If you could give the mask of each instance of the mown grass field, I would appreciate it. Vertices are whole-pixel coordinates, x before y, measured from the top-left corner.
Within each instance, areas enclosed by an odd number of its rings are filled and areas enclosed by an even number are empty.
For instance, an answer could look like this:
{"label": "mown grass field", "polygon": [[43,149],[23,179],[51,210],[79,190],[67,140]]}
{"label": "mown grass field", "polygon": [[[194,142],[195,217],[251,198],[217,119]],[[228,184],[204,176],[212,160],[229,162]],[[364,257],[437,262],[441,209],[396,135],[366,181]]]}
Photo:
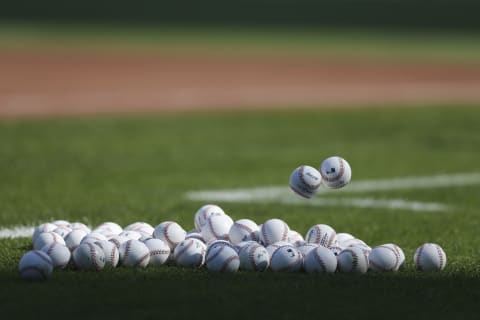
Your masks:
{"label": "mown grass field", "polygon": [[[166,220],[178,221],[186,230],[193,228],[193,214],[204,203],[185,200],[185,193],[194,190],[286,185],[291,171],[300,164],[318,165],[327,156],[338,154],[349,160],[353,170],[353,181],[370,179],[457,173],[480,172],[480,116],[478,106],[358,109],[260,112],[191,113],[150,116],[84,118],[80,119],[0,120],[0,226],[32,225],[55,219],[79,221],[93,225],[112,220],[123,225],[136,221],[145,221],[155,225]],[[250,218],[259,223],[274,217],[284,219],[292,228],[304,234],[312,224],[328,223],[339,232],[349,232],[372,245],[393,242],[403,247],[407,257],[407,270],[396,274],[340,275],[324,276],[303,274],[261,273],[241,272],[229,275],[169,267],[135,270],[123,268],[102,272],[56,271],[52,279],[44,283],[23,282],[17,274],[18,260],[31,247],[28,239],[0,239],[0,307],[4,315],[17,318],[31,318],[37,315],[104,318],[134,317],[143,318],[201,317],[286,319],[314,317],[357,318],[395,318],[478,319],[480,291],[479,185],[458,187],[387,191],[355,195],[381,199],[401,199],[442,203],[450,206],[448,211],[435,212],[349,207],[321,207],[272,203],[218,203],[233,219]],[[438,242],[447,252],[448,263],[444,273],[422,274],[413,269],[413,252],[423,242]],[[328,197],[343,198],[344,193],[329,193]]]}
{"label": "mown grass field", "polygon": [[46,51],[57,50],[71,52],[133,53],[158,52],[179,54],[234,55],[249,55],[319,57],[353,59],[409,60],[442,63],[449,62],[478,64],[480,52],[479,35],[473,32],[423,31],[408,30],[400,31],[384,31],[368,29],[338,28],[267,28],[227,27],[223,28],[163,26],[153,27],[135,27],[131,25],[122,25],[48,24],[7,23],[3,21],[0,25],[0,49],[5,50],[21,50]]}

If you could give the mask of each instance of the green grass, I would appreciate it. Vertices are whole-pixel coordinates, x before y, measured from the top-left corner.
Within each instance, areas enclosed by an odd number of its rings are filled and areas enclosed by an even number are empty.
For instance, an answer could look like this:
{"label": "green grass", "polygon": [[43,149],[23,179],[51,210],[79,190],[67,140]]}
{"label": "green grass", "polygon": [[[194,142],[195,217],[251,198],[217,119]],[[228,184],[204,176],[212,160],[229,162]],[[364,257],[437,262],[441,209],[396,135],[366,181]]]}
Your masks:
{"label": "green grass", "polygon": [[[40,223],[53,219],[79,220],[93,225],[110,220],[124,225],[136,221],[145,221],[155,225],[164,220],[176,220],[187,229],[193,228],[193,214],[204,203],[185,200],[184,193],[193,190],[287,184],[290,172],[300,164],[318,165],[323,158],[333,154],[343,155],[352,165],[354,180],[465,172],[480,172],[480,109],[472,107],[327,110],[307,111],[205,113],[124,118],[102,118],[31,120],[4,120],[0,122],[0,226]],[[407,271],[395,274],[340,275],[325,276],[297,274],[239,272],[233,275],[212,274],[204,270],[185,270],[174,267],[140,270],[122,268],[102,273],[66,271],[57,271],[47,283],[27,283],[18,278],[17,269],[19,259],[30,247],[30,240],[0,240],[0,307],[4,313],[21,318],[32,317],[43,310],[49,310],[49,316],[71,314],[75,318],[89,316],[99,318],[137,317],[141,318],[164,317],[267,317],[284,319],[333,316],[337,318],[382,318],[389,312],[393,318],[477,318],[480,281],[480,244],[479,231],[480,186],[402,190],[364,195],[369,197],[441,202],[452,207],[447,212],[413,212],[401,210],[298,206],[269,203],[218,203],[235,219],[250,218],[260,223],[272,217],[282,218],[294,229],[304,234],[314,223],[328,223],[340,232],[350,232],[372,245],[393,242],[401,246],[407,255]],[[437,242],[445,249],[448,259],[446,270],[438,274],[422,274],[413,270],[412,257],[415,249],[423,242]],[[329,197],[344,197],[332,192]]]}
{"label": "green grass", "polygon": [[478,34],[472,34],[445,32],[387,31],[383,32],[365,29],[276,29],[228,28],[218,29],[202,27],[196,28],[164,27],[100,26],[90,25],[14,24],[2,23],[0,27],[0,48],[7,50],[29,49],[39,51],[43,50],[92,51],[109,53],[114,52],[157,52],[220,55],[237,55],[241,54],[268,55],[320,56],[333,58],[406,59],[424,60],[442,62],[455,62],[478,63],[480,54],[480,43]]}

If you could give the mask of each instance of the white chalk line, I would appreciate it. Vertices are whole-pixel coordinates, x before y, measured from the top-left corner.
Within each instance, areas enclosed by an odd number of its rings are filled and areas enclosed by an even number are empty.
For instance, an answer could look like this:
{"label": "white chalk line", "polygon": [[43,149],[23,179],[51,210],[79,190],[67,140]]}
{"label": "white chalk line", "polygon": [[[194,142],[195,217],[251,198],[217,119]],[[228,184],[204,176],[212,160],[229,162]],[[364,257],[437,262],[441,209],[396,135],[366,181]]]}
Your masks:
{"label": "white chalk line", "polygon": [[367,193],[396,190],[425,189],[461,186],[476,185],[480,184],[480,173],[474,173],[447,174],[419,177],[408,177],[388,179],[370,180],[353,182],[343,189],[337,190],[322,188],[318,194],[312,199],[302,199],[292,193],[287,186],[275,186],[248,188],[215,190],[193,191],[186,194],[186,199],[197,201],[249,202],[279,202],[287,204],[295,204],[319,206],[344,206],[364,208],[376,208],[399,209],[414,211],[444,211],[449,207],[441,203],[429,202],[412,201],[401,199],[348,198],[328,198],[322,197],[323,194],[334,193],[342,194],[351,193]]}
{"label": "white chalk line", "polygon": [[[197,201],[249,202],[273,202],[291,205],[330,206],[369,208],[401,209],[412,211],[444,211],[450,208],[446,205],[441,203],[413,201],[401,199],[376,199],[368,197],[358,198],[328,198],[322,197],[323,194],[336,193],[366,193],[395,190],[439,188],[474,185],[480,184],[480,173],[464,173],[460,174],[440,175],[422,177],[411,177],[375,180],[357,181],[340,190],[331,190],[323,188],[314,199],[303,199],[295,195],[286,186],[279,186],[233,189],[194,191],[186,193],[186,199]],[[33,236],[34,226],[18,226],[10,228],[0,228],[0,239],[29,237]]]}
{"label": "white chalk line", "polygon": [[15,226],[17,227],[7,228],[0,228],[0,239],[11,238],[24,238],[31,237],[33,236],[34,228],[33,226]]}

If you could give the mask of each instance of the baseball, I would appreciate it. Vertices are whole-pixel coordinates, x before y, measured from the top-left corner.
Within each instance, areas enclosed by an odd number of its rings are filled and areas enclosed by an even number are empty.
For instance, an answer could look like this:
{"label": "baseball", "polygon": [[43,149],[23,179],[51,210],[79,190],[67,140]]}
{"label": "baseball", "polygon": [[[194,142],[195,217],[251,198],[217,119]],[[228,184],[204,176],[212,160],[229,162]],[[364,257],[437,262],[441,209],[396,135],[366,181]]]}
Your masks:
{"label": "baseball", "polygon": [[194,220],[195,229],[199,232],[201,232],[201,231],[207,222],[207,219],[212,215],[224,215],[225,213],[223,209],[216,205],[210,204],[208,204],[203,206],[195,213]]}
{"label": "baseball", "polygon": [[54,224],[50,223],[44,223],[35,228],[34,231],[32,238],[32,244],[33,244],[38,236],[42,233],[49,232],[53,232],[58,226]]}
{"label": "baseball", "polygon": [[283,246],[293,245],[287,241],[278,241],[278,242],[271,244],[266,247],[266,249],[269,255],[271,256],[276,249]]}
{"label": "baseball", "polygon": [[117,236],[123,237],[129,240],[138,240],[142,237],[142,233],[138,232],[139,231],[129,230],[124,230]]}
{"label": "baseball", "polygon": [[310,198],[316,193],[317,193],[321,184],[322,178],[318,170],[310,166],[302,165],[293,171],[290,177],[290,181],[289,185],[292,191],[301,196],[305,198]]}
{"label": "baseball", "polygon": [[195,268],[201,267],[205,261],[206,245],[202,242],[196,239],[191,238],[183,241],[175,248],[174,253],[174,258],[178,266],[186,267]]}
{"label": "baseball", "polygon": [[96,270],[98,271],[103,269],[105,265],[105,256],[103,250],[99,247],[91,242],[87,242],[79,245],[73,252],[72,256],[74,264],[78,269],[83,270]]}
{"label": "baseball", "polygon": [[300,252],[296,248],[291,245],[286,245],[278,248],[272,253],[270,262],[270,266],[273,271],[280,272],[297,272],[301,270],[303,263],[303,258]]}
{"label": "baseball", "polygon": [[95,243],[93,242],[108,240],[106,236],[98,232],[95,232],[95,231],[88,234],[82,239],[81,243]]}
{"label": "baseball", "polygon": [[322,246],[318,246],[318,247],[314,249],[309,251],[304,260],[304,267],[307,272],[311,273],[315,272],[322,273],[332,273],[336,271],[337,265],[337,258],[333,252],[327,248]]}
{"label": "baseball", "polygon": [[64,226],[59,226],[61,227],[57,227],[53,232],[58,234],[63,238],[65,238],[72,230],[71,228]]}
{"label": "baseball", "polygon": [[447,259],[446,255],[443,249],[439,245],[432,243],[425,243],[419,247],[416,251],[414,255],[414,264],[416,269],[422,271],[440,271],[444,269],[446,265]]}
{"label": "baseball", "polygon": [[66,267],[67,266],[69,262],[71,257],[71,253],[70,250],[64,245],[56,242],[45,246],[40,250],[45,253],[51,258],[52,264],[54,268],[62,269]]}
{"label": "baseball", "polygon": [[348,233],[337,233],[336,237],[338,242],[338,244],[343,245],[344,242],[350,240],[354,239],[356,238],[352,235]]}
{"label": "baseball", "polygon": [[257,224],[253,221],[249,219],[241,219],[236,221],[231,227],[229,231],[229,239],[231,243],[236,244],[243,241],[259,241],[259,228]]}
{"label": "baseball", "polygon": [[77,230],[80,229],[86,232],[87,234],[91,232],[91,229],[89,227],[82,223],[78,222],[75,222],[70,224],[70,228],[73,230]]}
{"label": "baseball", "polygon": [[120,260],[123,265],[129,267],[137,267],[144,268],[148,265],[150,257],[150,251],[148,247],[142,242],[138,240],[133,240],[131,239],[121,244],[119,251],[120,255]]}
{"label": "baseball", "polygon": [[317,248],[319,245],[312,243],[306,243],[300,246],[296,247],[298,251],[302,254],[303,257],[306,257],[310,251],[311,251]]}
{"label": "baseball", "polygon": [[41,250],[44,246],[49,245],[55,243],[59,243],[65,245],[65,241],[64,240],[59,234],[52,232],[46,232],[42,233],[37,236],[33,245],[33,249],[36,250]]}
{"label": "baseball", "polygon": [[246,270],[261,271],[259,272],[265,271],[269,267],[270,257],[266,249],[261,245],[255,242],[251,242],[240,249],[239,255],[240,261],[240,268]]}
{"label": "baseball", "polygon": [[298,232],[294,230],[290,230],[289,232],[287,241],[292,244],[301,243],[305,242],[303,236]]}
{"label": "baseball", "polygon": [[308,243],[314,243],[320,245],[324,247],[329,247],[336,244],[336,233],[334,229],[328,225],[324,224],[318,224],[311,227],[308,231],[305,238]]}
{"label": "baseball", "polygon": [[48,255],[41,251],[34,250],[26,253],[21,259],[19,263],[19,271],[21,278],[28,280],[45,280],[51,277],[53,270],[53,265],[51,259]]}
{"label": "baseball", "polygon": [[288,237],[290,229],[287,224],[283,221],[279,219],[270,219],[265,222],[262,226],[260,232],[260,239],[262,243],[266,246],[281,241],[288,241]]}
{"label": "baseball", "polygon": [[345,273],[366,273],[369,267],[368,256],[360,248],[354,247],[348,247],[340,252],[337,257],[338,267],[339,271]]}
{"label": "baseball", "polygon": [[229,246],[225,245],[218,245],[210,249],[207,254],[205,263],[208,270],[216,272],[220,272],[233,273],[239,270],[240,260],[236,250]]}
{"label": "baseball", "polygon": [[381,245],[372,249],[369,255],[369,266],[371,270],[378,272],[394,272],[399,270],[400,264],[400,256],[396,250],[388,246]]}
{"label": "baseball", "polygon": [[168,245],[164,241],[155,238],[151,238],[143,242],[148,248],[150,253],[149,266],[156,266],[165,264],[167,262],[170,255],[171,251]]}
{"label": "baseball", "polygon": [[70,227],[70,222],[65,220],[58,220],[51,222],[51,223],[58,226],[59,227]]}
{"label": "baseball", "polygon": [[352,173],[351,168],[347,161],[342,158],[337,156],[333,156],[328,158],[323,161],[320,167],[320,172],[322,179],[323,184],[327,187],[332,189],[336,189],[341,188],[345,186],[350,182]]}
{"label": "baseball", "polygon": [[170,221],[165,221],[167,222],[163,222],[156,226],[153,233],[153,237],[164,241],[170,248],[172,252],[176,246],[185,239],[186,232],[178,223]]}
{"label": "baseball", "polygon": [[199,240],[200,241],[204,243],[206,243],[206,242],[202,235],[200,234],[202,233],[195,232],[191,232],[186,235],[185,239],[190,239],[190,238]]}
{"label": "baseball", "polygon": [[149,224],[145,222],[136,222],[129,225],[124,228],[124,231],[135,231],[140,233],[143,235],[152,235],[154,231],[154,228]]}
{"label": "baseball", "polygon": [[392,248],[390,249],[393,249],[395,251],[399,259],[399,266],[398,270],[403,270],[405,266],[405,255],[403,251],[400,247],[395,244],[389,243],[390,244],[385,244],[381,246]]}
{"label": "baseball", "polygon": [[118,249],[115,244],[109,241],[103,240],[104,241],[100,241],[93,243],[102,249],[105,257],[105,267],[111,267],[115,268],[118,264],[119,260],[119,253]]}
{"label": "baseball", "polygon": [[207,243],[216,239],[223,240],[229,240],[229,233],[231,226],[232,228],[233,223],[232,219],[228,216],[224,214],[225,215],[212,215],[207,219],[206,223],[203,227],[201,233],[203,237]]}
{"label": "baseball", "polygon": [[81,244],[82,239],[88,234],[82,229],[74,229],[74,230],[66,235],[64,239],[66,245],[71,252],[73,252],[77,246]]}
{"label": "baseball", "polygon": [[106,236],[111,236],[120,234],[123,230],[121,226],[116,223],[112,222],[104,222],[98,226],[92,231],[104,234]]}

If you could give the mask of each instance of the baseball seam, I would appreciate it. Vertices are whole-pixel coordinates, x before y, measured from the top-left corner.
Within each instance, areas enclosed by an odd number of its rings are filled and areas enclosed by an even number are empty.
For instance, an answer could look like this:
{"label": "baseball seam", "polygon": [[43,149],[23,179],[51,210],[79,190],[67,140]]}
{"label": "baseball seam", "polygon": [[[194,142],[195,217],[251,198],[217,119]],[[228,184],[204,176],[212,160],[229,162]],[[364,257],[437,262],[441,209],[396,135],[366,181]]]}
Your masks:
{"label": "baseball seam", "polygon": [[283,222],[284,230],[282,237],[281,241],[282,239],[282,241],[286,241],[288,240],[288,236],[289,228],[285,222]]}
{"label": "baseball seam", "polygon": [[98,271],[100,270],[100,266],[97,264],[96,257],[96,251],[94,245],[95,244],[89,243],[86,244],[89,246],[90,257],[92,261],[94,268]]}
{"label": "baseball seam", "polygon": [[182,248],[182,249],[178,251],[178,253],[175,258],[177,260],[179,260],[184,253],[194,244],[194,241],[193,240],[189,240],[187,245]]}
{"label": "baseball seam", "polygon": [[125,248],[125,250],[123,258],[123,264],[126,261],[130,253],[130,248],[132,240],[128,240],[126,243]]}
{"label": "baseball seam", "polygon": [[235,260],[239,260],[239,259],[238,255],[233,255],[231,256],[225,260],[220,270],[220,272],[225,272],[225,271],[230,263]]}
{"label": "baseball seam", "polygon": [[329,178],[326,176],[322,174],[321,170],[320,169],[320,173],[322,177],[322,179],[328,182],[332,182],[337,181],[342,178],[345,171],[345,168],[343,160],[340,157],[339,160],[340,169],[339,173],[337,175],[331,178]]}
{"label": "baseball seam", "polygon": [[235,226],[242,230],[246,231],[248,234],[248,236],[251,236],[253,234],[253,230],[247,226],[236,222],[235,221],[234,226]]}
{"label": "baseball seam", "polygon": [[399,267],[400,262],[400,258],[399,254],[396,250],[392,248],[387,246],[382,245],[378,247],[384,248],[389,250],[394,253],[395,259],[395,264],[392,270],[397,270]]}
{"label": "baseball seam", "polygon": [[435,247],[437,251],[439,259],[440,265],[440,270],[442,270],[444,266],[445,260],[444,262],[442,250],[438,245],[435,245]]}
{"label": "baseball seam", "polygon": [[309,198],[311,198],[313,194],[311,191],[300,187],[292,184],[290,182],[290,187],[294,192],[300,196],[301,196],[308,199]]}
{"label": "baseball seam", "polygon": [[224,250],[224,246],[221,246],[218,250],[218,251],[213,254],[213,255],[209,257],[207,256],[206,264],[207,262],[207,264],[213,260]]}
{"label": "baseball seam", "polygon": [[249,249],[248,254],[248,259],[251,265],[252,266],[254,271],[257,271],[257,266],[255,260],[255,251],[261,246],[257,244],[253,244]]}
{"label": "baseball seam", "polygon": [[425,245],[422,245],[418,250],[418,255],[417,253],[416,261],[414,261],[416,265],[416,268],[421,271],[423,270],[420,262],[421,260],[421,256],[423,252],[424,248]]}
{"label": "baseball seam", "polygon": [[308,184],[304,177],[304,172],[305,166],[301,166],[299,172],[299,177],[302,183],[312,189],[317,189],[320,185],[320,183],[314,185]]}
{"label": "baseball seam", "polygon": [[49,264],[51,264],[51,261],[50,261],[43,256],[43,255],[36,251],[32,251],[45,262]]}
{"label": "baseball seam", "polygon": [[166,223],[164,228],[163,229],[163,233],[164,237],[168,244],[170,248],[174,248],[176,245],[177,244],[173,242],[168,235],[168,231],[169,227],[174,223],[170,222],[167,222],[169,223]]}
{"label": "baseball seam", "polygon": [[327,272],[326,267],[324,262],[319,255],[316,249],[315,248],[313,254],[315,259],[320,265],[323,271],[323,272]]}

